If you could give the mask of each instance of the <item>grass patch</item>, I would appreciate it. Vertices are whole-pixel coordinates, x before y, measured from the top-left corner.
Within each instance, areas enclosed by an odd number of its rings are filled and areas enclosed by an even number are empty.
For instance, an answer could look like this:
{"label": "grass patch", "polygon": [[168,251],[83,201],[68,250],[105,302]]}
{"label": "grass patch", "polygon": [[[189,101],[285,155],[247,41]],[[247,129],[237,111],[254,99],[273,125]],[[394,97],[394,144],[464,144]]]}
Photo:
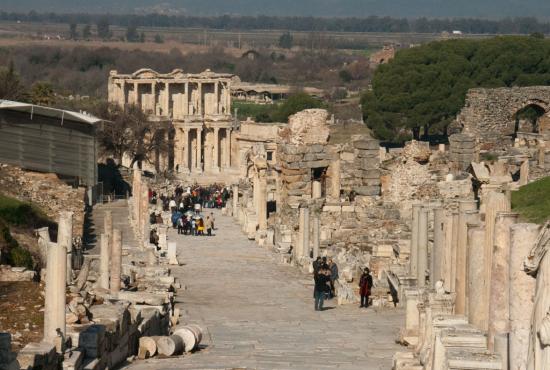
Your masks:
{"label": "grass patch", "polygon": [[50,226],[52,222],[41,209],[34,205],[29,203],[20,201],[14,198],[8,197],[0,194],[0,219],[3,219],[7,223],[13,225],[34,228],[45,226]]}
{"label": "grass patch", "polygon": [[520,188],[520,190],[512,193],[512,210],[519,213],[522,220],[540,224],[546,221],[550,216],[550,177],[547,177],[531,183]]}

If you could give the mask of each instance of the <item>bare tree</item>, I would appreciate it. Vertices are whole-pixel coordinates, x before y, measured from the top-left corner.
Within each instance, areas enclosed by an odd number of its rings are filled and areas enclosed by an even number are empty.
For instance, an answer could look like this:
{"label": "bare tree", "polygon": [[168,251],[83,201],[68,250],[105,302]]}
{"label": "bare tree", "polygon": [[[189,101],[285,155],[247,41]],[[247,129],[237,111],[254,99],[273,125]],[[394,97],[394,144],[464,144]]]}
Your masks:
{"label": "bare tree", "polygon": [[23,85],[20,80],[19,76],[16,71],[15,73],[14,64],[11,60],[7,68],[0,67],[0,99],[13,100],[21,100],[25,98],[25,89]]}

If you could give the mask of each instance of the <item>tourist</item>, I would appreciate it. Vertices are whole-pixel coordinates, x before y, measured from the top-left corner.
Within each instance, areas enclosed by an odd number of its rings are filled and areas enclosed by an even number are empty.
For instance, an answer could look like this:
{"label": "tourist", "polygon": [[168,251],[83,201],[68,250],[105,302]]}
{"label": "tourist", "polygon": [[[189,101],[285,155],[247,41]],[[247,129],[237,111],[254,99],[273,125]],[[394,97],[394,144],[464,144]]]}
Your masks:
{"label": "tourist", "polygon": [[178,232],[179,235],[184,234],[185,225],[184,224],[184,216],[183,216],[179,218],[177,222]]}
{"label": "tourist", "polygon": [[205,226],[207,233],[208,236],[212,236],[212,221],[210,217],[208,215],[205,222]]}
{"label": "tourist", "polygon": [[214,224],[215,220],[213,212],[211,212],[210,217],[210,218],[212,225],[212,230],[215,230],[215,226]]}
{"label": "tourist", "polygon": [[156,245],[154,246],[158,247],[159,241],[159,237],[157,233],[156,229],[152,229],[150,232],[150,243]]}
{"label": "tourist", "polygon": [[171,212],[174,212],[176,210],[177,206],[177,204],[173,197],[171,200],[170,198],[169,204],[169,208]]}
{"label": "tourist", "polygon": [[158,224],[163,224],[164,222],[162,217],[159,211],[156,211],[155,214],[155,223]]}
{"label": "tourist", "polygon": [[204,226],[204,222],[202,218],[201,217],[198,221],[197,226],[197,234],[202,236],[203,234],[204,236],[204,231],[205,227]]}
{"label": "tourist", "polygon": [[334,262],[332,258],[328,259],[328,263],[330,271],[330,283],[331,287],[330,298],[332,298],[336,295],[335,292],[335,281],[338,280],[339,276],[338,267],[336,263]]}
{"label": "tourist", "polygon": [[370,270],[367,268],[365,268],[363,273],[361,276],[359,283],[361,299],[361,303],[360,307],[362,307],[367,308],[369,303],[369,298],[371,294],[371,291],[373,284],[372,276],[370,274]]}
{"label": "tourist", "polygon": [[322,311],[323,309],[324,300],[327,294],[330,290],[329,282],[330,280],[330,273],[328,269],[322,267],[316,275],[314,275],[315,286],[314,289],[315,307],[315,311]]}
{"label": "tourist", "polygon": [[321,261],[322,261],[320,256],[318,256],[316,260],[312,263],[314,274],[315,275],[317,274],[321,266]]}
{"label": "tourist", "polygon": [[197,222],[195,218],[191,218],[191,224],[190,222],[191,228],[191,232],[190,230],[191,235],[196,236],[197,234]]}

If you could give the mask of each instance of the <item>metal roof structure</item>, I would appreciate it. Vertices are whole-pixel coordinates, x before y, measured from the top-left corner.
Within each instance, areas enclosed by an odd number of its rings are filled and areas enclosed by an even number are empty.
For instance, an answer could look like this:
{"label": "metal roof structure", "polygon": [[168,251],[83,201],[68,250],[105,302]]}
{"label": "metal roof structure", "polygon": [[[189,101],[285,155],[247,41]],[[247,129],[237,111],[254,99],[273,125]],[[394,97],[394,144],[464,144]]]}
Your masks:
{"label": "metal roof structure", "polygon": [[101,119],[87,114],[71,111],[36,105],[28,103],[5,100],[0,99],[0,110],[9,110],[22,112],[26,112],[31,114],[37,114],[48,117],[54,118],[58,118],[62,120],[67,119],[76,122],[94,125],[103,121]]}

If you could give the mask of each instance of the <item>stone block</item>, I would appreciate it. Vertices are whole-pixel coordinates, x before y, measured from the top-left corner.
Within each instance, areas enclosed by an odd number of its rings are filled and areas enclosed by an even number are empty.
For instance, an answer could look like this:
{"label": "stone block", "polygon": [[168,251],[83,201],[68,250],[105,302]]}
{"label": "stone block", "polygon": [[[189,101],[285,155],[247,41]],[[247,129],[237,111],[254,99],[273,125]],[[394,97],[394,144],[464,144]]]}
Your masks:
{"label": "stone block", "polygon": [[105,326],[101,325],[92,325],[80,333],[79,338],[78,346],[84,350],[85,357],[90,358],[97,358],[102,356],[105,351],[105,338],[106,330]]}
{"label": "stone block", "polygon": [[371,179],[377,179],[379,180],[381,175],[380,170],[376,169],[372,169],[368,170],[362,170],[360,174],[362,178]]}
{"label": "stone block", "polygon": [[370,139],[372,140],[362,140],[354,141],[353,144],[354,148],[358,149],[369,150],[375,150],[378,156],[379,146],[379,141],[374,139]]}
{"label": "stone block", "polygon": [[18,353],[17,358],[21,369],[33,369],[37,368],[42,369],[57,369],[58,359],[58,355],[53,344],[42,342],[37,343],[29,343]]}
{"label": "stone block", "polygon": [[366,170],[375,169],[379,167],[379,159],[377,158],[360,158],[359,163],[359,167],[364,170]]}
{"label": "stone block", "polygon": [[380,194],[380,186],[361,186],[354,188],[354,190],[358,195],[365,196],[376,196]]}
{"label": "stone block", "polygon": [[63,370],[80,370],[82,366],[83,358],[84,360],[84,355],[83,351],[77,350],[72,350],[74,351],[67,352],[65,355],[62,366]]}
{"label": "stone block", "polygon": [[342,211],[342,207],[337,205],[324,205],[322,211],[325,212],[335,212],[339,213]]}

